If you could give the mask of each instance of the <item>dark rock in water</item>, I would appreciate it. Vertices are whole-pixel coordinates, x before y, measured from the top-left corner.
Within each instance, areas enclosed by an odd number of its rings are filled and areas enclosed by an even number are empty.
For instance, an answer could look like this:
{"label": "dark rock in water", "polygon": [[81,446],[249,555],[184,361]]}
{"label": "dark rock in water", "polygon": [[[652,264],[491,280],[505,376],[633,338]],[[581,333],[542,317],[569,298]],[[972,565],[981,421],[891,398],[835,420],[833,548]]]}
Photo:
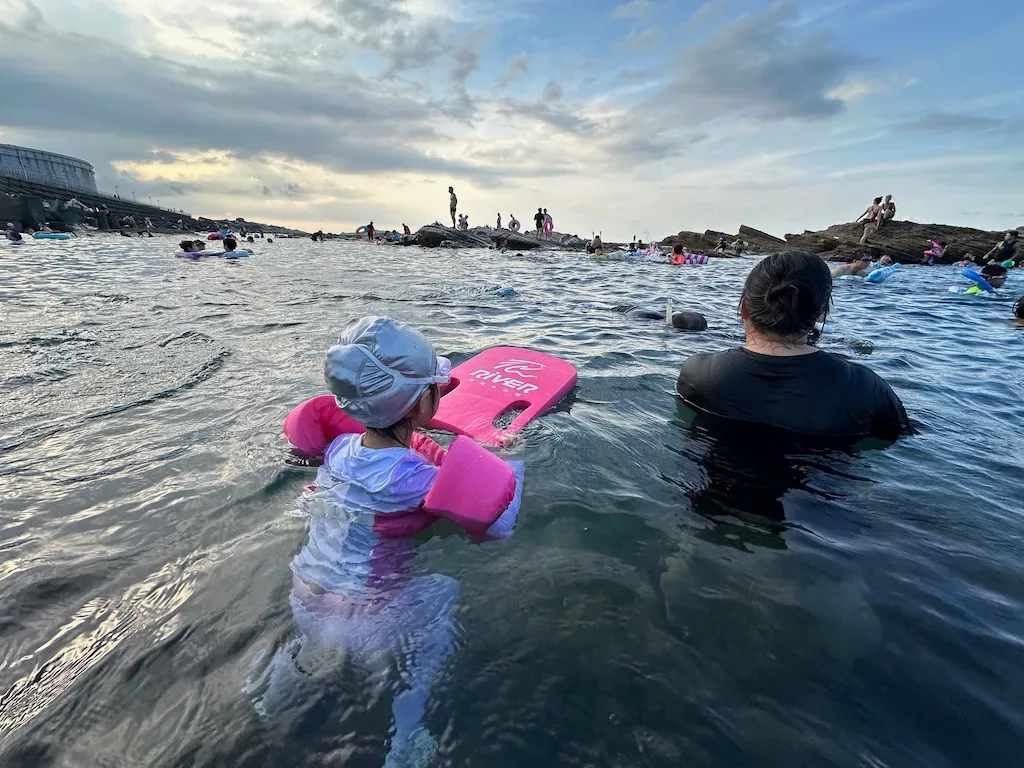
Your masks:
{"label": "dark rock in water", "polygon": [[491,232],[489,236],[492,242],[497,246],[519,251],[558,247],[556,243],[549,240],[539,238],[535,235],[524,233],[514,233],[508,230],[496,230]]}
{"label": "dark rock in water", "polygon": [[[423,226],[412,236],[403,237],[402,244],[413,244],[431,248],[442,247],[446,244],[452,244],[447,247],[490,247],[490,241],[471,232],[466,232],[437,223]],[[412,243],[408,242],[411,237]]]}
{"label": "dark rock in water", "polygon": [[813,252],[828,260],[848,262],[860,256],[869,256],[876,258],[887,255],[897,262],[917,264],[922,261],[924,251],[929,249],[932,240],[947,243],[947,248],[942,263],[949,264],[962,260],[969,253],[979,260],[1003,237],[1004,232],[988,232],[972,228],[901,221],[888,221],[861,246],[859,242],[863,232],[862,224],[839,224],[822,231],[786,235],[786,249]]}

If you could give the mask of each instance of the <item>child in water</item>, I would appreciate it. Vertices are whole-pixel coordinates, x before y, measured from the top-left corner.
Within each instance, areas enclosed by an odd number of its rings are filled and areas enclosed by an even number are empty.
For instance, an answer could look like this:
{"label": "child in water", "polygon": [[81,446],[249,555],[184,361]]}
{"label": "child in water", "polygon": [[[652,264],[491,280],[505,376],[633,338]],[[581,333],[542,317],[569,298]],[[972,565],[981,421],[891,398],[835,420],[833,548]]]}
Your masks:
{"label": "child in water", "polygon": [[[403,689],[393,698],[390,748],[383,766],[426,766],[438,746],[423,722],[434,678],[456,646],[459,631],[453,615],[460,584],[446,575],[424,573],[414,568],[415,536],[438,519],[423,509],[424,500],[435,481],[444,452],[434,441],[417,433],[438,411],[441,385],[449,383],[451,366],[417,330],[387,317],[365,317],[343,332],[338,343],[328,350],[324,363],[324,377],[341,410],[367,428],[365,434],[343,434],[330,444],[316,478],[316,489],[303,497],[302,509],[308,516],[308,541],[291,562],[293,581],[290,600],[295,622],[303,633],[299,645],[346,652],[368,666],[384,670],[392,659],[398,665]],[[271,666],[269,688],[259,705],[265,713],[282,694],[291,654],[282,648]],[[485,534],[488,539],[506,538],[512,534],[518,510],[518,497]],[[522,464],[512,464],[521,489]]]}

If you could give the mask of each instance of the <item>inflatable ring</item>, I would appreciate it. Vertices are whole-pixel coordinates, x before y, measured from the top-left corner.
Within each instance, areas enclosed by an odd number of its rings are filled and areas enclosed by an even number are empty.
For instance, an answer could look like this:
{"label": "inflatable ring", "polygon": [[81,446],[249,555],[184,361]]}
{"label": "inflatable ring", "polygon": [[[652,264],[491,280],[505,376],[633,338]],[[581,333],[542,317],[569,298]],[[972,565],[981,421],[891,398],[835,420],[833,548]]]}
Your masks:
{"label": "inflatable ring", "polygon": [[207,239],[212,241],[215,240],[220,240],[223,238],[219,232],[215,232],[207,235]]}
{"label": "inflatable ring", "polygon": [[364,234],[367,232],[368,226],[364,225],[356,228],[355,233],[356,235]]}
{"label": "inflatable ring", "polygon": [[986,292],[994,292],[995,290],[991,284],[978,273],[972,269],[966,268],[961,271],[962,275],[975,283],[978,288]]}
{"label": "inflatable ring", "polygon": [[508,229],[512,232],[516,233],[520,231],[520,223],[516,220],[512,219],[508,225]]}

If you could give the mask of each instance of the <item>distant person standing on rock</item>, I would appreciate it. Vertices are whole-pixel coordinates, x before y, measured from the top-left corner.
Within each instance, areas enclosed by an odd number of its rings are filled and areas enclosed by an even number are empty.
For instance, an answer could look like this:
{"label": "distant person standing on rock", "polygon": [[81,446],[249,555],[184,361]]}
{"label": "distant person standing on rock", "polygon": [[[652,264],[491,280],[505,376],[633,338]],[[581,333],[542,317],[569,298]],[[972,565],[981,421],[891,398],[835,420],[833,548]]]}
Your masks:
{"label": "distant person standing on rock", "polygon": [[543,210],[544,218],[544,224],[545,228],[550,227],[553,233],[553,218],[549,215],[548,211],[545,207]]}
{"label": "distant person standing on rock", "polygon": [[860,244],[865,244],[869,236],[875,233],[878,229],[882,214],[882,197],[876,197],[873,202],[863,214],[857,219],[855,223],[859,223],[863,222],[864,229]]}
{"label": "distant person standing on rock", "polygon": [[366,232],[368,241],[374,241],[375,229],[374,225],[372,220],[366,227]]}
{"label": "distant person standing on rock", "polygon": [[892,194],[885,196],[882,206],[882,215],[880,221],[882,223],[893,220],[896,212],[896,206],[894,202],[892,202]]}
{"label": "distant person standing on rock", "polygon": [[452,186],[451,185],[448,189],[450,197],[450,212],[453,229],[456,227],[456,217],[458,202],[457,197]]}
{"label": "distant person standing on rock", "polygon": [[497,215],[496,229],[501,230],[502,228],[502,221],[500,211]]}
{"label": "distant person standing on rock", "polygon": [[545,215],[542,209],[538,208],[537,212],[534,217],[535,222],[536,226],[536,233],[538,237],[542,236],[543,232],[543,228]]}
{"label": "distant person standing on rock", "polygon": [[404,235],[410,235],[411,231],[408,225],[403,223],[403,229]]}

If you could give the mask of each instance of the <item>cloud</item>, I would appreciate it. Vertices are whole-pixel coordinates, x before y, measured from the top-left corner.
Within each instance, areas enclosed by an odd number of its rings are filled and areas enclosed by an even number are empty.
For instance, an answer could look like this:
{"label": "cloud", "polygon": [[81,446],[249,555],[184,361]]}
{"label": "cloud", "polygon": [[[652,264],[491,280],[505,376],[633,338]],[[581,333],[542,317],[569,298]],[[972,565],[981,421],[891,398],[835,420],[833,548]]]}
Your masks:
{"label": "cloud", "polygon": [[915,119],[901,123],[897,127],[904,131],[927,132],[987,131],[999,129],[1005,126],[1005,120],[984,116],[942,112],[929,112]]}
{"label": "cloud", "polygon": [[598,124],[593,120],[577,112],[568,105],[558,102],[530,102],[507,98],[500,101],[497,106],[498,112],[507,117],[523,117],[532,119],[563,132],[577,136],[594,136],[598,129]]}
{"label": "cloud", "polygon": [[505,69],[495,82],[495,88],[501,88],[506,87],[522,79],[529,70],[529,58],[524,52],[510,58],[506,63]]}
{"label": "cloud", "polygon": [[467,80],[469,76],[480,69],[480,57],[478,52],[469,46],[457,49],[453,57],[453,62],[449,74],[449,79],[452,84],[461,89],[465,89]]}
{"label": "cloud", "polygon": [[649,18],[655,10],[655,4],[650,0],[631,0],[614,8],[613,13],[614,18],[641,20]]}
{"label": "cloud", "polygon": [[686,50],[682,55],[676,79],[647,106],[675,120],[683,113],[691,120],[708,120],[732,113],[768,120],[798,119],[808,121],[832,117],[844,111],[844,101],[829,92],[849,79],[852,72],[868,63],[864,57],[841,49],[826,30],[803,31],[796,24],[798,17],[795,2],[777,2],[761,13],[745,16],[715,32],[708,40]]}
{"label": "cloud", "polygon": [[545,86],[542,95],[542,99],[545,101],[559,101],[564,97],[564,92],[561,86],[554,79],[550,79]]}
{"label": "cloud", "polygon": [[633,30],[626,36],[626,43],[631,49],[639,51],[648,49],[654,46],[657,41],[657,30],[653,27],[642,30]]}
{"label": "cloud", "polygon": [[698,31],[707,27],[713,24],[725,16],[728,12],[730,3],[729,0],[710,0],[701,5],[692,15],[685,27],[687,31]]}

